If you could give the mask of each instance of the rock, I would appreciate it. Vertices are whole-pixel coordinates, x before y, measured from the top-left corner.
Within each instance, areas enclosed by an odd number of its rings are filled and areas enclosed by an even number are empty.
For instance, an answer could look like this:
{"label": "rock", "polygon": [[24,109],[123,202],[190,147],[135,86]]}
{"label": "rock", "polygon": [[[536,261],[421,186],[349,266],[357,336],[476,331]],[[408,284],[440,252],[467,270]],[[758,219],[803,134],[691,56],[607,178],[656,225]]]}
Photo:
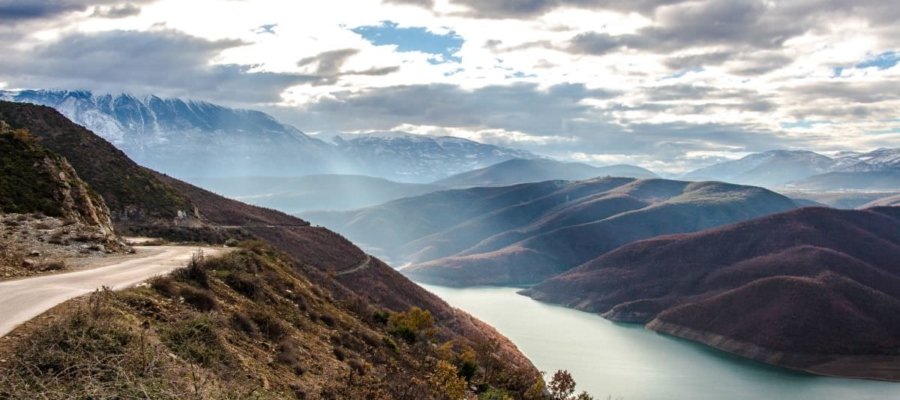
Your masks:
{"label": "rock", "polygon": [[29,257],[40,257],[41,255],[42,254],[38,251],[33,251],[29,253]]}

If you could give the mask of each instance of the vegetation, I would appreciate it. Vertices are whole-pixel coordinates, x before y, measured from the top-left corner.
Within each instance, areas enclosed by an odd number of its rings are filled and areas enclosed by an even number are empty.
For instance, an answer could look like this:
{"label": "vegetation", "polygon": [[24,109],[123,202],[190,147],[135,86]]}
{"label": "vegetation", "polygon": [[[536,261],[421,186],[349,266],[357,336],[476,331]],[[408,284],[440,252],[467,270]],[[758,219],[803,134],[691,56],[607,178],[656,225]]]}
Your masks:
{"label": "vegetation", "polygon": [[39,212],[51,216],[63,217],[64,210],[60,203],[61,199],[60,188],[57,182],[58,178],[52,176],[51,171],[45,164],[60,161],[56,157],[36,143],[26,129],[12,129],[0,120],[0,212],[7,213],[35,213]]}
{"label": "vegetation", "polygon": [[431,312],[415,307],[400,313],[338,301],[304,277],[303,270],[287,257],[258,242],[244,242],[241,249],[220,258],[195,257],[188,266],[168,276],[156,278],[149,285],[120,292],[102,290],[56,311],[52,319],[35,320],[0,349],[0,398],[146,398],[161,399],[194,398],[208,399],[381,398],[411,399],[522,398],[533,376],[509,367],[502,361],[480,356],[497,353],[488,343],[475,348],[440,336]]}

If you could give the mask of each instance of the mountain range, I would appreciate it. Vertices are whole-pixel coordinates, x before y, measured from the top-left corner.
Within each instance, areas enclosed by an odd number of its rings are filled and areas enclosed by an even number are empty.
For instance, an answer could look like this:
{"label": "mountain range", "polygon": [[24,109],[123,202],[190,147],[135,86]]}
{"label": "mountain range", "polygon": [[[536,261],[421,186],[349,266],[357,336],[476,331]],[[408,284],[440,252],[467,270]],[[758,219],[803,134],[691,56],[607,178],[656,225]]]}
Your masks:
{"label": "mountain range", "polygon": [[652,172],[640,167],[629,165],[616,165],[601,167],[597,167],[582,163],[564,162],[546,159],[513,159],[486,167],[465,172],[434,182],[435,185],[451,188],[485,187],[494,186],[508,186],[523,183],[538,182],[552,180],[581,180],[607,176],[614,177],[647,178],[659,178]]}
{"label": "mountain range", "polygon": [[720,163],[693,171],[683,176],[685,180],[713,180],[770,187],[786,187],[799,190],[821,191],[851,189],[856,190],[893,190],[900,189],[900,149],[880,149],[867,153],[844,152],[831,157],[808,151],[776,150],[752,154],[738,160]]}
{"label": "mountain range", "polygon": [[397,181],[426,183],[458,173],[490,165],[513,158],[536,158],[532,153],[451,137],[436,137],[398,133],[347,135],[328,142],[313,137],[262,112],[229,108],[206,102],[145,96],[96,94],[86,91],[23,90],[19,91],[0,91],[0,99],[50,106],[109,141],[139,163],[148,167],[180,178],[254,176],[291,177],[314,174],[351,174],[376,176]]}
{"label": "mountain range", "polygon": [[696,183],[658,179],[599,178],[585,181],[550,181],[502,187],[441,191],[355,211],[306,213],[303,218],[332,228],[397,265],[411,264],[401,271],[419,281],[449,285],[518,284],[538,282],[629,242],[668,233],[691,232],[787,210],[797,206],[789,199],[766,189],[712,182]]}
{"label": "mountain range", "polygon": [[699,342],[760,361],[822,374],[883,379],[898,379],[897,354],[900,341],[900,263],[900,208],[876,208],[860,211],[813,208],[800,209],[697,233],[665,236],[625,245],[523,292],[533,298],[598,313],[611,320],[644,323],[650,329]]}
{"label": "mountain range", "polygon": [[[113,145],[49,107],[0,101],[0,121],[15,132],[25,132],[39,146],[66,160],[88,187],[86,193],[104,198],[116,234],[142,234],[169,240],[208,243],[249,240],[234,259],[209,261],[209,266],[196,268],[217,269],[215,277],[194,269],[186,279],[167,282],[169,289],[142,289],[128,298],[142,300],[108,316],[116,321],[118,339],[129,332],[156,332],[165,339],[182,327],[203,325],[204,342],[186,354],[183,347],[166,350],[191,357],[214,349],[217,359],[204,358],[197,363],[203,376],[223,384],[230,380],[259,383],[256,373],[270,378],[278,390],[298,390],[298,376],[317,378],[301,382],[312,393],[328,393],[328,387],[352,368],[364,368],[375,376],[401,376],[425,382],[431,372],[426,365],[414,361],[438,356],[431,349],[422,354],[409,353],[411,346],[396,343],[373,315],[392,315],[417,309],[430,315],[435,339],[473,348],[472,361],[494,370],[484,383],[521,394],[539,377],[537,371],[510,341],[482,322],[452,307],[335,233],[286,214],[230,200],[136,164]],[[414,387],[425,391],[422,396],[433,397],[425,383],[386,386],[375,379],[343,387],[361,392],[332,397],[365,397],[366,390],[376,390],[390,398]],[[170,302],[159,298],[171,289],[190,294],[190,299],[212,299],[212,308],[186,309],[188,302],[173,302],[174,319],[159,319],[161,309],[154,305]],[[302,336],[303,356],[312,365],[329,365],[327,370],[279,368],[282,362],[296,363],[298,344],[287,342],[291,335]],[[258,365],[235,360],[270,359],[285,346],[291,347],[289,359]],[[238,328],[245,329],[223,348],[225,334]],[[249,315],[235,317],[231,312],[245,307],[247,301],[261,301],[247,307]],[[132,312],[144,313],[144,317],[114,319]],[[131,326],[142,319],[153,320],[153,325]],[[95,336],[79,338],[102,341],[111,336]],[[69,354],[52,368],[57,365],[69,366]],[[53,337],[36,332],[30,338]],[[236,361],[219,364],[221,356]],[[0,384],[0,398],[9,388]],[[366,342],[352,335],[367,334]],[[336,276],[334,270],[354,272]],[[106,356],[99,351],[86,357]],[[227,280],[224,274],[238,274]],[[13,375],[5,371],[3,380]]]}

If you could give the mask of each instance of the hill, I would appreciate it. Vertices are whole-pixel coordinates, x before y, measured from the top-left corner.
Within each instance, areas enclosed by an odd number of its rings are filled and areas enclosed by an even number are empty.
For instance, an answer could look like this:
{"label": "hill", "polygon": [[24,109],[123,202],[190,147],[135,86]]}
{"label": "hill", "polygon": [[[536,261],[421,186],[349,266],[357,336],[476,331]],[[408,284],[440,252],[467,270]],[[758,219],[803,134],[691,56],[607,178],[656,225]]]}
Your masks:
{"label": "hill", "polygon": [[805,208],[701,232],[655,238],[624,246],[523,292],[535,299],[568,305],[586,311],[598,313],[611,320],[644,323],[651,329],[703,343],[743,356],[778,365],[830,375],[900,380],[896,349],[900,347],[900,321],[895,317],[900,310],[900,217],[900,208],[879,208],[863,211]]}
{"label": "hill", "polygon": [[356,175],[312,175],[308,176],[284,178],[278,177],[190,178],[190,182],[230,198],[258,206],[275,209],[288,213],[297,213],[315,210],[348,210],[372,206],[400,198],[416,196],[439,190],[439,186],[395,182],[380,178]]}
{"label": "hill", "polygon": [[497,186],[507,186],[515,184],[553,180],[581,180],[607,176],[641,178],[658,178],[655,174],[643,168],[627,165],[618,165],[603,167],[596,167],[581,163],[568,163],[545,159],[514,159],[483,168],[458,174],[435,182],[436,185],[454,188]]}
{"label": "hill", "polygon": [[[188,239],[193,241],[222,242],[228,239],[261,239],[282,254],[280,263],[302,278],[316,283],[317,296],[330,299],[337,306],[347,308],[350,303],[362,303],[395,313],[408,311],[412,306],[423,309],[433,316],[435,329],[443,333],[443,339],[472,343],[489,343],[491,351],[476,352],[475,357],[485,363],[498,360],[511,371],[516,370],[518,375],[536,377],[537,373],[525,357],[505,338],[488,326],[466,314],[452,308],[438,298],[408,280],[385,264],[369,256],[344,238],[323,228],[312,227],[304,221],[276,211],[252,206],[230,200],[167,176],[139,167],[110,144],[68,120],[54,110],[47,107],[16,103],[0,102],[0,115],[14,129],[28,129],[41,143],[55,147],[71,161],[78,173],[103,197],[109,195],[119,200],[110,206],[116,228],[158,235],[177,240]],[[514,384],[499,382],[499,375],[488,380],[494,385],[516,391],[524,391],[521,380]],[[417,372],[401,366],[398,373],[414,376]],[[372,324],[371,315],[356,315],[363,323]],[[135,217],[171,215],[176,214],[171,218],[139,218]],[[336,354],[314,354],[319,358],[335,358]],[[252,262],[241,268],[261,268],[258,263]],[[128,183],[133,181],[145,183],[136,188]]]}
{"label": "hill", "polygon": [[602,178],[579,182],[552,181],[493,188],[479,188],[438,192],[350,212],[304,214],[312,221],[331,227],[398,265],[413,263],[402,271],[417,280],[448,285],[509,284],[535,283],[629,242],[667,233],[690,232],[786,210],[796,206],[789,199],[764,189],[718,183],[695,183],[657,179]]}

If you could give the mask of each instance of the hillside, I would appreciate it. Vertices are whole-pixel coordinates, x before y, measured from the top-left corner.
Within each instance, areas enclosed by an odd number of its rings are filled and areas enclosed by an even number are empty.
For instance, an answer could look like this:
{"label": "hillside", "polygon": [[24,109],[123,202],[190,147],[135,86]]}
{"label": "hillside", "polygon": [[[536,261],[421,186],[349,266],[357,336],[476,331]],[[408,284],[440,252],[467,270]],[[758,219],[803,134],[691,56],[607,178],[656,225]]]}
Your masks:
{"label": "hillside", "polygon": [[[137,166],[122,153],[88,131],[75,125],[50,108],[30,105],[0,102],[0,116],[11,116],[11,127],[28,129],[43,143],[58,145],[54,140],[79,144],[59,148],[83,178],[102,196],[119,196],[112,214],[116,227],[177,240],[220,242],[230,239],[259,238],[287,256],[289,268],[315,282],[322,296],[343,304],[361,302],[393,312],[403,312],[414,306],[426,310],[434,317],[435,328],[445,333],[446,340],[467,340],[493,344],[491,353],[476,353],[482,361],[494,356],[510,368],[526,371],[528,375],[536,376],[536,372],[528,361],[510,342],[488,326],[466,314],[452,308],[438,298],[412,283],[388,266],[368,256],[354,245],[338,235],[323,228],[314,228],[304,221],[276,211],[252,206],[230,200],[180,181]],[[175,218],[135,221],[128,210],[141,210],[140,215],[165,215],[169,212],[176,212]],[[144,182],[147,186],[137,187],[138,193],[129,191],[132,186],[116,187],[115,182],[129,182],[134,180]],[[190,208],[180,209],[180,204],[188,204]],[[178,202],[158,202],[176,198]],[[171,195],[161,197],[158,191]]]}
{"label": "hillside", "polygon": [[658,178],[655,174],[643,168],[627,165],[618,165],[602,167],[596,167],[581,163],[568,163],[545,159],[514,159],[483,168],[458,174],[435,182],[436,185],[454,188],[497,186],[507,186],[515,184],[553,180],[581,180],[607,176],[618,177],[645,178]]}
{"label": "hillside", "polygon": [[333,228],[398,265],[413,263],[402,272],[420,281],[449,285],[507,284],[535,283],[629,242],[667,233],[690,232],[795,208],[793,201],[765,189],[716,183],[693,183],[658,179],[602,178],[576,182],[552,181],[503,187],[446,191],[400,200],[361,210],[341,213],[305,213],[311,221]]}
{"label": "hillside", "polygon": [[760,361],[825,374],[886,379],[900,379],[896,349],[900,347],[900,271],[900,209],[879,208],[863,211],[805,208],[692,234],[666,236],[629,244],[522,292],[536,299],[566,305],[586,311],[598,313],[611,320],[644,323],[651,329],[693,340]]}
{"label": "hillside", "polygon": [[276,177],[190,178],[190,182],[227,197],[247,203],[288,213],[297,213],[315,210],[348,210],[372,206],[400,198],[416,196],[439,190],[438,186],[423,184],[400,183],[380,178],[357,175],[312,175],[308,176],[284,178]]}
{"label": "hillside", "polygon": [[154,278],[148,286],[119,292],[100,291],[50,312],[54,318],[30,322],[0,348],[0,398],[72,397],[177,399],[182,398],[263,398],[268,399],[351,398],[438,399],[453,388],[475,387],[520,397],[536,378],[529,368],[520,369],[488,354],[496,346],[475,335],[471,340],[435,325],[431,315],[416,308],[397,312],[370,305],[359,297],[334,298],[336,287],[315,270],[296,267],[290,258],[260,243],[248,242],[237,252],[217,258],[200,258],[168,277]]}

